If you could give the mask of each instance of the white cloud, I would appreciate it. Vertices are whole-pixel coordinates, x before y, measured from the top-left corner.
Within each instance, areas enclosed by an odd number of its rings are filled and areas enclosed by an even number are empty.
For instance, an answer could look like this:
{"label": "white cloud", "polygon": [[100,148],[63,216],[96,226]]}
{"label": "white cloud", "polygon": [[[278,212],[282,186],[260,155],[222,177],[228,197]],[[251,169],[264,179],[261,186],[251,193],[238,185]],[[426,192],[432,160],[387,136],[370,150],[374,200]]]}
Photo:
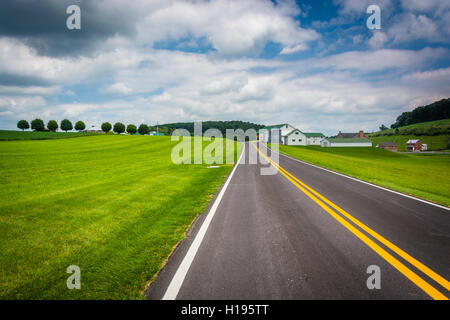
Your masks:
{"label": "white cloud", "polygon": [[380,31],[375,31],[374,30],[373,35],[367,42],[372,48],[382,48],[385,43],[389,40],[389,38],[384,32]]}
{"label": "white cloud", "polygon": [[132,93],[133,90],[130,88],[125,84],[121,82],[119,82],[111,85],[100,91],[103,93],[116,94],[124,94],[124,95]]}
{"label": "white cloud", "polygon": [[441,35],[438,26],[435,21],[422,14],[416,15],[412,13],[407,13],[402,15],[399,19],[399,21],[389,28],[388,33],[393,40],[393,44],[407,42],[419,39],[423,39],[429,41],[441,41]]}
{"label": "white cloud", "polygon": [[286,3],[281,5],[275,5],[270,1],[253,0],[241,1],[218,0],[205,2],[201,1],[194,2],[186,1],[169,2],[164,6],[157,8],[143,18],[143,22],[138,25],[139,40],[146,43],[168,39],[179,40],[187,37],[206,38],[221,55],[250,55],[259,53],[268,41],[281,43],[284,48],[305,48],[306,43],[320,38],[314,30],[302,28],[291,15],[299,11],[293,4]]}

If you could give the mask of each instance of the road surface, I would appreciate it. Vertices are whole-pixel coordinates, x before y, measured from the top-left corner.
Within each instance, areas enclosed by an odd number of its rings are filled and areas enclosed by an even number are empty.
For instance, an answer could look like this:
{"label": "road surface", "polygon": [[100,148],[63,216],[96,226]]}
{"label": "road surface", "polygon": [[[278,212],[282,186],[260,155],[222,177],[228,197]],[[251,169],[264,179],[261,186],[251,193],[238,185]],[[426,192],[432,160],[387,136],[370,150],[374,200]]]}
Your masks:
{"label": "road surface", "polygon": [[[426,203],[336,174],[281,155],[273,165],[280,170],[274,175],[261,175],[262,164],[248,164],[248,151],[257,146],[247,142],[243,157],[216,201],[193,225],[187,237],[176,250],[147,292],[148,299],[383,299],[443,299],[449,296],[450,260],[450,213],[448,209]],[[261,152],[271,154],[263,145],[258,145]],[[370,276],[370,284],[381,287],[369,289],[367,283]],[[379,283],[373,279],[379,273]],[[380,273],[372,271],[378,267]]]}

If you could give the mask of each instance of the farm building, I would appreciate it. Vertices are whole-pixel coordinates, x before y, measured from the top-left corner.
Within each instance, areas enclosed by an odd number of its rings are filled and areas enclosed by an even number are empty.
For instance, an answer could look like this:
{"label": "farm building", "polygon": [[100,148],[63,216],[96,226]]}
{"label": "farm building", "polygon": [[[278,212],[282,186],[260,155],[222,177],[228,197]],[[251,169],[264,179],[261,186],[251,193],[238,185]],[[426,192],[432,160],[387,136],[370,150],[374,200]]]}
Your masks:
{"label": "farm building", "polygon": [[295,129],[286,135],[287,136],[282,137],[282,143],[286,145],[307,145],[307,139],[306,135],[299,130],[297,129]]}
{"label": "farm building", "polygon": [[423,146],[420,140],[416,139],[418,140],[408,140],[406,143],[406,151],[411,152],[419,152],[423,150]]}
{"label": "farm building", "polygon": [[277,141],[278,139],[280,144],[281,142],[281,137],[286,135],[290,132],[295,129],[295,128],[288,124],[281,124],[277,125],[267,126],[259,130],[259,136],[261,141],[266,143],[270,141],[272,137],[278,136]]}
{"label": "farm building", "polygon": [[268,126],[263,128],[259,130],[259,137],[262,142],[275,142],[270,140],[275,138],[279,143],[289,145],[320,145],[320,141],[326,137],[321,133],[305,133],[288,124],[280,124],[278,125]]}
{"label": "farm building", "polygon": [[326,137],[321,133],[304,133],[306,137],[307,141],[307,145],[320,145],[320,142]]}
{"label": "farm building", "polygon": [[336,137],[337,138],[358,138],[363,139],[363,138],[367,139],[369,137],[365,136],[365,135],[363,130],[361,130],[357,133],[342,133],[340,130]]}
{"label": "farm building", "polygon": [[92,125],[91,127],[85,130],[85,132],[90,133],[103,133],[102,129],[99,127]]}
{"label": "farm building", "polygon": [[391,142],[383,142],[379,143],[376,147],[382,149],[388,150],[390,151],[397,152],[398,150],[398,148],[395,142],[393,141]]}
{"label": "farm building", "polygon": [[320,144],[321,147],[372,147],[372,143],[371,140],[367,139],[353,138],[326,138],[328,139],[323,139]]}
{"label": "farm building", "polygon": [[151,131],[150,131],[149,135],[152,136],[164,136],[165,134],[161,132]]}

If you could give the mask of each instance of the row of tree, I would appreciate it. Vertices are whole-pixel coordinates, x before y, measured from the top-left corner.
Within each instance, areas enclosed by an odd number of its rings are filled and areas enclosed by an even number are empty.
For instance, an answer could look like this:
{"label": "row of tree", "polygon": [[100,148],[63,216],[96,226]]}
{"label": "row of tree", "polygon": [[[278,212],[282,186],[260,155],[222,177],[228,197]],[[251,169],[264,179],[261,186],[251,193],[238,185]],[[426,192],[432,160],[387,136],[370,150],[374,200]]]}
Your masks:
{"label": "row of tree", "polygon": [[404,112],[399,116],[397,118],[395,123],[391,125],[392,130],[393,129],[417,123],[424,122],[433,121],[450,118],[450,97],[433,103],[425,106],[421,106],[416,108],[410,112]]}
{"label": "row of tree", "polygon": [[[56,132],[60,128],[66,132],[74,129],[78,131],[82,131],[86,129],[86,124],[82,121],[76,121],[74,128],[71,121],[67,119],[62,120],[59,126],[55,120],[51,120],[47,122],[47,127],[45,127],[44,121],[40,119],[31,120],[31,129],[37,131],[49,131]],[[101,126],[101,130],[106,133],[109,133],[112,129],[115,133],[120,134],[126,132],[130,134],[134,134],[137,132],[142,135],[149,134],[151,129],[147,124],[141,124],[138,129],[134,124],[129,124],[126,126],[120,122],[115,123],[113,127],[110,122],[104,122]],[[27,120],[21,120],[17,122],[17,127],[22,130],[29,129],[30,125]]]}
{"label": "row of tree", "polygon": [[[46,128],[43,120],[39,119],[35,119],[31,121],[31,128],[31,129],[37,131],[51,131],[53,132],[57,131],[59,127],[66,132],[72,130],[74,128],[70,120],[66,119],[61,121],[60,125],[58,125],[57,121],[53,120],[48,121]],[[21,120],[17,122],[17,127],[22,130],[29,129],[30,125],[27,120]],[[75,130],[81,131],[85,129],[86,125],[81,121],[75,122]]]}
{"label": "row of tree", "polygon": [[[202,134],[207,130],[212,128],[220,130],[223,135],[227,134],[226,133],[226,129],[231,129],[235,130],[237,129],[241,129],[245,131],[249,129],[253,129],[257,131],[266,125],[262,125],[243,121],[234,120],[232,121],[202,121]],[[194,132],[194,122],[180,122],[176,123],[172,123],[160,125],[162,129],[167,128],[169,135],[176,129],[182,128],[188,130],[193,136]]]}

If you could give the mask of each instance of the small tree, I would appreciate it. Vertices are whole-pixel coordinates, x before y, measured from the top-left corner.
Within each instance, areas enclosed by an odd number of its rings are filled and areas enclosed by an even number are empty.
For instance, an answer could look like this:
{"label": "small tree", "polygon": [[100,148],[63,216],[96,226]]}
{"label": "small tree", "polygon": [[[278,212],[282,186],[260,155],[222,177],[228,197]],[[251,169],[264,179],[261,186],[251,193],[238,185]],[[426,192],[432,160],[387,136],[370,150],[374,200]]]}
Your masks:
{"label": "small tree", "polygon": [[47,126],[48,130],[53,131],[51,132],[55,132],[58,128],[58,123],[54,120],[50,120],[49,122],[48,120]]}
{"label": "small tree", "polygon": [[69,119],[65,119],[61,121],[61,126],[60,126],[62,130],[66,131],[66,132],[73,129],[73,126]]}
{"label": "small tree", "polygon": [[142,135],[149,134],[150,130],[150,129],[147,124],[142,124],[139,126],[138,133]]}
{"label": "small tree", "polygon": [[36,131],[43,131],[45,130],[45,126],[43,120],[39,119],[33,119],[35,120],[31,121],[31,128]]}
{"label": "small tree", "polygon": [[102,122],[101,128],[103,132],[108,133],[110,130],[111,132],[112,126],[109,122],[104,122],[103,124]]}
{"label": "small tree", "polygon": [[127,132],[132,135],[136,133],[137,131],[137,129],[135,125],[131,124],[130,123],[127,127]]}
{"label": "small tree", "polygon": [[113,131],[118,134],[125,132],[125,125],[122,123],[118,122],[114,124]]}
{"label": "small tree", "polygon": [[29,121],[24,120],[20,120],[19,122],[18,120],[17,127],[20,129],[24,131],[25,129],[29,129],[30,127],[29,123],[27,122]]}
{"label": "small tree", "polygon": [[86,127],[85,123],[82,121],[77,121],[75,124],[75,130],[80,131],[84,130]]}
{"label": "small tree", "polygon": [[388,130],[388,128],[383,124],[378,128],[382,131]]}

